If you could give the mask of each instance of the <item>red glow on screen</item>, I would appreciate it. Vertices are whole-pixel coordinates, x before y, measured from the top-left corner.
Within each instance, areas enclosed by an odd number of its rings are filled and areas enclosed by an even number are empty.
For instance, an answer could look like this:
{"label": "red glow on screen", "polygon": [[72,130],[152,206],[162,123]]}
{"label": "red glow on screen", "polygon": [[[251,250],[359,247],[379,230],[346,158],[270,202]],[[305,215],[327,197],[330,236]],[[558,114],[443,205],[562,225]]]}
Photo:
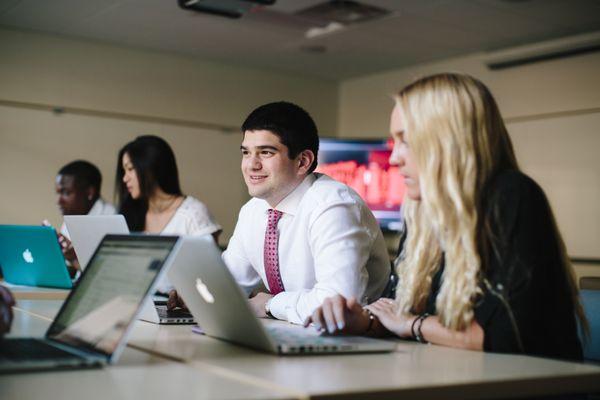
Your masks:
{"label": "red glow on screen", "polygon": [[391,151],[389,150],[373,150],[369,152],[368,162],[365,164],[360,164],[354,160],[345,160],[329,163],[320,163],[317,171],[325,174],[353,188],[365,201],[372,210],[384,210],[397,209],[402,202],[405,190],[404,179],[399,173],[398,167],[390,165],[388,161]]}

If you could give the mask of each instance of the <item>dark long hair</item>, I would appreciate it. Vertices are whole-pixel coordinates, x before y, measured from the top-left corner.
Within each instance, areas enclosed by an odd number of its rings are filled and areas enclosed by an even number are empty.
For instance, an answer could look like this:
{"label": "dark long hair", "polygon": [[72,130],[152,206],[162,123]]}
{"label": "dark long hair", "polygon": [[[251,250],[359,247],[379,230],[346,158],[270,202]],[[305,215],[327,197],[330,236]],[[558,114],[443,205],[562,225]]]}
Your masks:
{"label": "dark long hair", "polygon": [[[145,219],[148,208],[149,199],[157,187],[168,194],[182,195],[179,182],[177,165],[174,153],[168,143],[162,138],[151,135],[143,135],[128,143],[119,151],[116,171],[115,186],[116,202],[119,206],[119,211],[126,219],[130,232],[145,231]],[[122,163],[123,155],[127,153],[136,172],[140,189],[140,198],[134,200],[123,182],[124,170]]]}

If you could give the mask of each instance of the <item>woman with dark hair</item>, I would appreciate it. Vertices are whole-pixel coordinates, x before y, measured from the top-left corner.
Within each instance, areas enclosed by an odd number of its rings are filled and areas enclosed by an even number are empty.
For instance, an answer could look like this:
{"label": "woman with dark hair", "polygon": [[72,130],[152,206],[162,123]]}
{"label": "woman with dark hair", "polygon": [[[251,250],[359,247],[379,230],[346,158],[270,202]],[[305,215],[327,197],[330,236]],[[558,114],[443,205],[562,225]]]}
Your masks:
{"label": "woman with dark hair", "polygon": [[128,143],[119,151],[116,175],[116,191],[120,214],[124,215],[131,231],[168,235],[197,235],[212,234],[216,243],[222,228],[214,219],[204,204],[193,197],[183,195],[180,187],[176,162],[174,153],[166,141],[156,136],[146,135],[137,137],[134,141]]}

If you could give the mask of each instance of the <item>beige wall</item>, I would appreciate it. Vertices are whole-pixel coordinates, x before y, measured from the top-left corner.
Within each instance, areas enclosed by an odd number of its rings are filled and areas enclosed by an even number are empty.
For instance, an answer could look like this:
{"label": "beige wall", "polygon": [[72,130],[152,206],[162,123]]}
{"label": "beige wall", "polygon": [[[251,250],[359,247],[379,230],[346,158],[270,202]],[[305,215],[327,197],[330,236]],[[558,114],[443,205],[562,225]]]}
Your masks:
{"label": "beige wall", "polygon": [[579,286],[581,278],[592,277],[600,278],[600,268],[598,264],[586,263],[574,263],[573,265],[576,278],[576,281]]}
{"label": "beige wall", "polygon": [[[103,196],[112,199],[117,151],[128,141],[140,134],[157,134],[166,138],[173,147],[177,156],[184,191],[203,200],[224,227],[224,243],[233,230],[239,208],[248,198],[239,171],[239,133],[227,134],[215,130],[181,126],[176,122],[202,122],[237,127],[254,107],[270,101],[287,100],[295,102],[306,108],[314,117],[322,133],[330,135],[337,131],[337,85],[327,81],[200,61],[192,58],[19,31],[0,30],[0,182],[3,190],[0,205],[0,223],[35,224],[46,218],[56,225],[61,222],[53,193],[53,182],[56,171],[65,163],[76,158],[88,159],[100,166],[104,179]],[[70,114],[56,115],[48,111],[23,108],[6,102],[18,102],[78,108],[103,113],[104,117]],[[163,122],[125,119],[115,113],[164,118]]]}
{"label": "beige wall", "polygon": [[89,160],[98,166],[103,174],[103,198],[112,199],[114,177],[118,151],[125,143],[141,133],[156,134],[165,138],[172,146],[177,156],[182,188],[185,193],[196,196],[206,203],[217,219],[225,228],[225,240],[231,234],[240,205],[248,198],[239,171],[239,149],[240,137],[237,133],[227,135],[205,130],[83,116],[64,115],[56,116],[48,112],[24,110],[0,106],[0,180],[4,189],[0,209],[1,223],[35,224],[47,218],[56,226],[62,221],[55,205],[54,186],[55,174],[65,161],[80,158]]}
{"label": "beige wall", "polygon": [[389,113],[393,105],[390,95],[415,78],[437,72],[453,71],[469,73],[483,80],[492,90],[508,123],[508,127],[522,168],[542,185],[551,201],[570,254],[574,256],[600,258],[600,134],[600,52],[545,62],[498,71],[491,71],[484,65],[482,53],[344,81],[340,86],[339,113],[338,122],[340,135],[352,137],[384,137],[388,131]]}
{"label": "beige wall", "polygon": [[[522,166],[548,193],[572,256],[600,258],[600,162],[596,154],[600,146],[600,78],[600,54],[596,53],[499,71],[488,71],[479,54],[348,80],[340,84],[278,73],[206,62],[180,56],[25,32],[0,30],[0,181],[4,190],[0,206],[0,223],[36,223],[45,217],[55,224],[60,222],[52,187],[55,172],[66,162],[76,158],[90,159],[101,168],[105,181],[103,188],[104,196],[111,199],[117,150],[126,142],[142,132],[162,135],[172,144],[178,157],[183,190],[205,201],[224,227],[224,242],[231,234],[239,207],[248,198],[238,170],[239,135],[222,133],[212,129],[184,127],[168,119],[192,123],[201,122],[236,127],[253,107],[269,101],[287,99],[304,106],[315,118],[322,134],[349,137],[382,137],[387,135],[388,114],[392,106],[390,95],[397,89],[417,77],[440,71],[463,71],[479,77],[492,89],[506,118]],[[50,112],[5,105],[7,101],[73,107],[106,113],[104,117],[69,114],[56,115]],[[123,118],[111,112],[166,119],[156,122]]]}

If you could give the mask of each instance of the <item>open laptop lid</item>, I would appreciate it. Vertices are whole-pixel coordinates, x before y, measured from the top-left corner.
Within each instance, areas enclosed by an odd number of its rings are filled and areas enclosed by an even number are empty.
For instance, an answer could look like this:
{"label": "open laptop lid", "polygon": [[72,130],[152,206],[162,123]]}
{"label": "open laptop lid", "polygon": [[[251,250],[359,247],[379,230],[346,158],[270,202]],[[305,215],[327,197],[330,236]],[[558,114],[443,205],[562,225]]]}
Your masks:
{"label": "open laptop lid", "polygon": [[250,308],[245,294],[236,282],[221,257],[221,252],[210,235],[199,237],[182,237],[180,246],[167,274],[173,284],[203,331],[208,335],[268,352],[277,352],[277,346],[265,331],[262,325]]}
{"label": "open laptop lid", "polygon": [[66,226],[77,257],[82,268],[84,270],[102,239],[107,234],[128,234],[129,230],[125,219],[123,215],[97,215],[93,216],[85,215],[66,215],[64,221]]}
{"label": "open laptop lid", "polygon": [[92,353],[106,357],[107,362],[115,362],[125,343],[131,327],[146,296],[153,291],[156,284],[163,271],[163,267],[173,253],[178,238],[173,236],[127,235],[107,235],[99,245],[88,266],[64,303],[46,334],[46,338],[85,350]]}
{"label": "open laptop lid", "polygon": [[54,229],[46,226],[10,225],[0,225],[0,265],[5,280],[9,283],[21,285],[63,288],[71,288],[72,284]]}

